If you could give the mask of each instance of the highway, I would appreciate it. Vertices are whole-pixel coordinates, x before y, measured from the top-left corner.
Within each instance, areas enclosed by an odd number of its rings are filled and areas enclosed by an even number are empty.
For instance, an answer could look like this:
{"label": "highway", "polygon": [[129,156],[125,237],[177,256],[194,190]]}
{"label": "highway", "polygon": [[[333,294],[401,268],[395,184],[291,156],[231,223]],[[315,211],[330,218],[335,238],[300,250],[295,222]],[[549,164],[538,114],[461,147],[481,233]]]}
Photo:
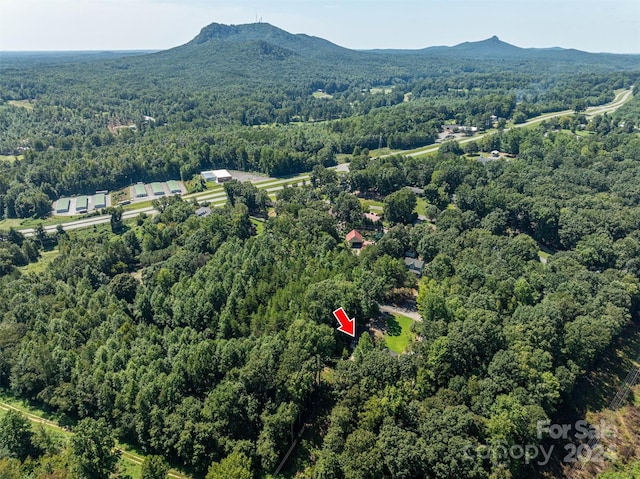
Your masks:
{"label": "highway", "polygon": [[[616,96],[613,101],[607,104],[587,108],[584,113],[587,117],[606,113],[614,111],[620,107],[625,103],[632,98],[633,85],[630,89],[619,92]],[[562,111],[543,114],[520,124],[514,125],[515,128],[531,126],[553,118],[574,114],[574,110],[566,110]],[[381,157],[399,154],[411,157],[415,157],[434,152],[438,150],[442,143],[437,144],[418,149],[396,152],[384,155],[381,155]],[[495,132],[489,132],[458,140],[458,144],[464,144],[472,141],[476,141]]]}

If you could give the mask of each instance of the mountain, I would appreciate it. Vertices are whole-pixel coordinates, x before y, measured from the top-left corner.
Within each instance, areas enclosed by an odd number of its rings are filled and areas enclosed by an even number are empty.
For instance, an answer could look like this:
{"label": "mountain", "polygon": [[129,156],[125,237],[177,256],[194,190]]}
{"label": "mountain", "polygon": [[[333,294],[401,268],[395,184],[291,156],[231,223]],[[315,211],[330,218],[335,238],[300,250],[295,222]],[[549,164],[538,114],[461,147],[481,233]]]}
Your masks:
{"label": "mountain", "polygon": [[301,55],[322,56],[329,54],[349,54],[354,52],[336,45],[326,40],[304,34],[292,34],[267,23],[258,23],[239,25],[228,25],[213,23],[203,28],[199,34],[186,45],[201,45],[213,42],[240,43],[245,42],[265,42],[291,51]]}
{"label": "mountain", "polygon": [[503,41],[496,36],[484,40],[472,42],[465,42],[452,46],[433,46],[416,50],[384,49],[368,50],[371,52],[381,54],[404,55],[437,58],[449,57],[450,58],[484,60],[496,59],[539,60],[568,62],[595,63],[603,60],[605,65],[635,63],[635,68],[638,68],[638,55],[599,53],[591,53],[578,50],[558,47],[542,48],[525,48],[516,46]]}
{"label": "mountain", "polygon": [[549,63],[549,65],[537,65],[533,68],[565,68],[570,71],[583,65],[589,70],[597,66],[607,70],[633,67],[637,68],[637,56],[597,54],[561,49],[533,49],[521,48],[502,41],[496,36],[478,42],[465,42],[452,47],[430,47],[419,50],[381,50],[357,51],[342,47],[320,38],[302,34],[292,34],[267,23],[256,23],[240,25],[226,25],[213,23],[203,28],[190,42],[181,46],[132,61],[132,63],[155,63],[164,78],[186,75],[201,82],[232,83],[237,84],[240,79],[248,83],[280,82],[284,81],[310,83],[319,80],[318,86],[329,80],[338,83],[352,83],[356,81],[374,83],[394,83],[398,78],[402,81],[412,78],[429,76],[445,70],[450,74],[479,69],[493,69],[495,60],[514,61],[522,65],[522,61]]}
{"label": "mountain", "polygon": [[214,23],[203,28],[197,36],[184,45],[150,55],[124,59],[119,68],[135,71],[150,68],[158,73],[158,82],[178,79],[202,85],[228,85],[248,87],[262,85],[287,83],[295,87],[305,85],[305,89],[312,85],[316,88],[323,88],[327,81],[343,84],[355,81],[389,82],[398,75],[407,75],[408,65],[400,65],[389,59],[387,55],[380,56],[367,52],[351,50],[334,44],[326,40],[304,34],[293,34],[266,23],[257,23],[241,25],[226,25]]}
{"label": "mountain", "polygon": [[439,46],[433,47],[428,47],[418,51],[424,54],[443,55],[449,55],[463,57],[483,57],[514,57],[526,55],[526,49],[521,48],[502,41],[496,35],[485,40],[474,42],[467,42],[461,43],[452,47]]}
{"label": "mountain", "polygon": [[[204,28],[189,42],[171,49],[143,55],[122,55],[117,60],[109,57],[81,59],[67,68],[68,81],[73,82],[87,74],[87,67],[97,83],[108,77],[138,94],[143,90],[148,97],[152,91],[163,92],[177,88],[224,89],[226,94],[244,95],[253,88],[269,89],[277,87],[291,97],[321,89],[329,91],[343,91],[349,88],[362,89],[377,85],[387,85],[410,82],[428,78],[452,78],[471,72],[495,73],[510,70],[531,73],[544,77],[559,74],[575,74],[639,69],[639,55],[592,54],[575,50],[521,48],[502,41],[496,36],[478,42],[466,42],[450,47],[442,46],[413,50],[353,50],[339,46],[324,39],[304,34],[292,34],[267,23],[232,25],[213,23]],[[4,61],[0,68],[16,63]]]}

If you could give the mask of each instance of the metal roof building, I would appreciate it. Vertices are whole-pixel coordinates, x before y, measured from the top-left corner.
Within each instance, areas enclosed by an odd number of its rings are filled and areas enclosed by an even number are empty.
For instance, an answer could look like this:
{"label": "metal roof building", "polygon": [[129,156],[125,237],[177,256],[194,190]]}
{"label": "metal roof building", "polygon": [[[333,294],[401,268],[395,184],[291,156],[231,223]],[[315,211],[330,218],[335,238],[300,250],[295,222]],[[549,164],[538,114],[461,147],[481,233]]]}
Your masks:
{"label": "metal roof building", "polygon": [[56,208],[56,213],[68,213],[70,208],[70,199],[68,198],[62,198],[58,200]]}
{"label": "metal roof building", "polygon": [[216,183],[220,183],[231,180],[232,178],[231,174],[225,169],[220,169],[222,170],[215,170],[212,172],[216,178]]}
{"label": "metal roof building", "polygon": [[94,208],[97,209],[106,208],[106,195],[102,193],[99,193],[94,196],[93,200]]}
{"label": "metal roof building", "polygon": [[144,184],[137,184],[134,186],[135,196],[139,198],[147,196],[147,192],[145,187]]}
{"label": "metal roof building", "polygon": [[182,190],[180,186],[177,181],[173,180],[171,180],[167,182],[167,184],[171,194],[178,194],[182,193]]}
{"label": "metal roof building", "polygon": [[76,199],[76,212],[86,212],[88,209],[88,197],[84,196],[81,196]]}
{"label": "metal roof building", "polygon": [[220,183],[231,180],[232,178],[231,174],[225,169],[219,170],[205,171],[201,172],[202,178],[207,182],[211,182],[215,181],[216,183]]}
{"label": "metal roof building", "polygon": [[165,194],[164,189],[161,183],[157,182],[153,182],[155,183],[151,183],[151,188],[154,196],[161,196]]}
{"label": "metal roof building", "polygon": [[216,177],[213,171],[202,171],[201,174],[202,178],[206,181],[204,182],[212,182],[216,180]]}

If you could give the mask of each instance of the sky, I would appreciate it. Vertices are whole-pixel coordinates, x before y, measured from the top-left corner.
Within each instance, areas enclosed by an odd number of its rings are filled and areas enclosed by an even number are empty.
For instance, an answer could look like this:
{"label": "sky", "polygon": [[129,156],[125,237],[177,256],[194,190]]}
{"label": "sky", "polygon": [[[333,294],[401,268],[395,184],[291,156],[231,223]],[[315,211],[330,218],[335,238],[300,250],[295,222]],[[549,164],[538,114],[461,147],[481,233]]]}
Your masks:
{"label": "sky", "polygon": [[523,47],[555,47],[574,48],[591,52],[640,53],[640,0],[329,0],[17,0],[0,0],[0,51],[87,50],[161,50],[184,44],[198,34],[201,28],[211,23],[242,24],[262,20],[292,33],[304,33],[323,38],[342,46],[355,49],[394,48],[414,49],[437,45],[453,45],[466,41],[478,41],[497,35],[501,40]]}

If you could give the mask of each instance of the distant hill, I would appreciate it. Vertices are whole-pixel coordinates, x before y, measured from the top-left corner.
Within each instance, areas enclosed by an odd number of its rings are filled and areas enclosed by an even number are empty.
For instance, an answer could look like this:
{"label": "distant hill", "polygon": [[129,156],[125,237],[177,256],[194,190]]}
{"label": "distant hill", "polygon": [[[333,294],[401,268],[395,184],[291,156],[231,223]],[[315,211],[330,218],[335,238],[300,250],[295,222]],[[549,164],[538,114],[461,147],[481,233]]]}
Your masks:
{"label": "distant hill", "polygon": [[609,65],[628,65],[640,69],[640,55],[600,53],[591,53],[573,49],[567,49],[559,47],[541,48],[522,48],[503,41],[496,36],[484,40],[472,42],[465,42],[452,46],[432,46],[417,50],[401,50],[395,49],[391,50],[379,49],[370,51],[378,53],[410,55],[433,57],[452,57],[464,59],[491,59],[504,58],[526,60],[533,60],[564,61],[586,63],[602,61]]}
{"label": "distant hill", "polygon": [[444,47],[440,46],[434,47],[428,47],[419,51],[424,54],[451,55],[466,57],[503,57],[507,56],[514,57],[526,55],[526,49],[521,48],[502,41],[496,35],[485,40],[474,42],[466,42],[450,47]]}
{"label": "distant hill", "polygon": [[214,23],[205,27],[201,31],[187,46],[201,45],[213,42],[240,43],[247,42],[263,42],[289,50],[298,54],[319,57],[329,54],[349,55],[355,52],[336,45],[324,39],[303,34],[292,34],[267,23],[257,23],[241,25],[226,25]]}
{"label": "distant hill", "polygon": [[[350,87],[361,88],[410,82],[427,78],[439,78],[456,76],[471,72],[499,73],[508,69],[538,75],[576,74],[625,70],[640,70],[640,55],[595,54],[559,48],[541,49],[521,48],[502,41],[496,36],[478,42],[467,42],[451,47],[440,46],[414,50],[353,50],[336,45],[324,39],[302,34],[292,34],[267,23],[228,25],[212,23],[186,44],[168,50],[147,54],[99,53],[83,56],[51,56],[51,63],[64,63],[77,59],[77,64],[68,68],[69,82],[86,75],[88,67],[92,76],[111,79],[130,88],[150,92],[186,87],[211,90],[222,87],[227,95],[246,94],[249,89],[278,87],[290,97],[321,89],[329,91],[343,91]],[[0,70],[24,61],[33,61],[24,56],[13,60],[5,55]]]}
{"label": "distant hill", "polygon": [[[267,23],[256,23],[241,25],[227,25],[212,23],[202,29],[198,35],[184,45],[150,55],[123,59],[117,67],[139,73],[139,69],[153,69],[157,74],[157,83],[178,79],[202,85],[238,85],[251,86],[288,83],[307,88],[320,88],[327,84],[390,84],[411,79],[454,74],[469,71],[490,71],[497,67],[493,64],[497,59],[520,62],[519,67],[537,70],[548,68],[572,70],[581,65],[608,70],[638,68],[639,56],[595,54],[563,49],[527,49],[508,44],[495,36],[483,41],[462,43],[453,47],[431,47],[419,50],[384,50],[358,51],[342,47],[323,39],[303,34],[292,34]],[[530,62],[542,63],[532,68]],[[521,61],[529,62],[523,67]]]}

